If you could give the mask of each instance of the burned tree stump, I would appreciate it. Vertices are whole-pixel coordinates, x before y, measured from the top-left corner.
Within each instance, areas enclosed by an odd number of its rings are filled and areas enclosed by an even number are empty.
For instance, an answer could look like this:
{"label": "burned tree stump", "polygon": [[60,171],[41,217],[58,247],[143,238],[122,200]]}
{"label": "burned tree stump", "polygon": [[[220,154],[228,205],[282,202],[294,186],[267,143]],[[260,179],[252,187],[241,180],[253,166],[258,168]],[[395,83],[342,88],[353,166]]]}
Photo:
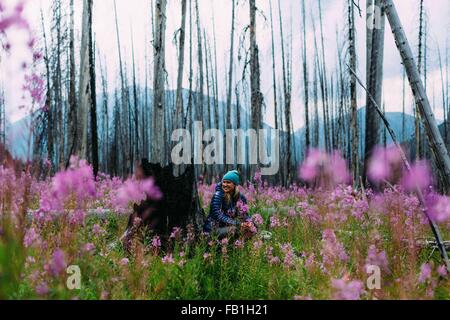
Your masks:
{"label": "burned tree stump", "polygon": [[171,164],[163,168],[158,164],[150,164],[144,158],[142,165],[146,177],[153,177],[163,196],[161,200],[157,202],[150,200],[145,200],[140,204],[134,206],[134,210],[129,219],[126,232],[124,236],[124,245],[128,249],[128,244],[136,234],[137,230],[143,227],[147,230],[159,236],[163,245],[169,238],[170,234],[175,227],[181,228],[185,231],[188,225],[192,225],[193,229],[198,233],[202,230],[204,222],[204,213],[200,203],[195,179],[194,166],[187,166],[183,174],[175,177],[173,173],[173,165]]}

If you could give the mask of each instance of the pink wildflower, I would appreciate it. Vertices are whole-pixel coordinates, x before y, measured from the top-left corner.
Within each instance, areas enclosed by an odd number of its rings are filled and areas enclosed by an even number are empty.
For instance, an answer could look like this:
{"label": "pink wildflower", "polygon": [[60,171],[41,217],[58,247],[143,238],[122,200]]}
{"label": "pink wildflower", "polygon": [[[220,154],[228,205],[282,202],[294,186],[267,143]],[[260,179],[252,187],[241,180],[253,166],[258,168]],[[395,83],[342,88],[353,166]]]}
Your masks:
{"label": "pink wildflower", "polygon": [[426,189],[431,183],[431,178],[432,174],[426,161],[420,161],[411,166],[411,171],[405,171],[402,178],[401,183],[403,187],[406,191],[415,191],[417,187],[421,190]]}
{"label": "pink wildflower", "polygon": [[418,280],[419,283],[423,283],[427,280],[431,278],[431,272],[432,270],[430,265],[426,263],[422,264],[422,265],[420,269],[420,274]]}
{"label": "pink wildflower", "polygon": [[40,237],[35,228],[32,228],[28,229],[24,237],[24,245],[26,248],[30,247],[34,243],[40,239]]}
{"label": "pink wildflower", "polygon": [[259,214],[254,214],[253,216],[252,214],[252,219],[254,223],[254,224],[259,226],[263,224],[264,222],[264,221],[261,215]]}
{"label": "pink wildflower", "polygon": [[382,182],[385,180],[389,180],[392,176],[393,170],[399,167],[401,163],[401,156],[397,148],[392,146],[385,149],[380,147],[375,148],[370,159],[368,169],[368,175],[369,179],[376,183]]}
{"label": "pink wildflower", "polygon": [[173,264],[175,262],[172,254],[171,254],[164,256],[162,259],[162,263],[165,264]]}
{"label": "pink wildflower", "polygon": [[35,289],[37,294],[41,296],[44,296],[48,294],[49,293],[49,289],[47,283],[43,282],[37,286],[36,287]]}
{"label": "pink wildflower", "polygon": [[363,283],[360,281],[352,281],[348,282],[343,279],[332,279],[332,285],[335,290],[333,298],[336,300],[359,300],[361,295],[363,292]]}
{"label": "pink wildflower", "polygon": [[56,249],[53,254],[51,263],[50,264],[50,272],[55,276],[59,274],[64,270],[65,270],[67,265],[66,265],[64,253],[61,249]]}

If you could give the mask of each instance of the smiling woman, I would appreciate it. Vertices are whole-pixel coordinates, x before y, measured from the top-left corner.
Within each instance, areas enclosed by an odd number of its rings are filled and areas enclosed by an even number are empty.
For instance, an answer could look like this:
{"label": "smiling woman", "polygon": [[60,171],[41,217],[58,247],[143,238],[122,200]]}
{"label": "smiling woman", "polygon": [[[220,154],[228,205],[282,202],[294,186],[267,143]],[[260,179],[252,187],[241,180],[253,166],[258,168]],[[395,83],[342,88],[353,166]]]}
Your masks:
{"label": "smiling woman", "polygon": [[236,232],[238,228],[241,228],[244,234],[250,234],[256,231],[251,219],[247,213],[247,199],[239,191],[238,186],[240,183],[240,176],[238,171],[234,170],[224,175],[222,181],[217,184],[216,186],[214,195],[211,201],[210,212],[204,226],[204,231],[207,233],[216,233],[219,239],[223,238]]}

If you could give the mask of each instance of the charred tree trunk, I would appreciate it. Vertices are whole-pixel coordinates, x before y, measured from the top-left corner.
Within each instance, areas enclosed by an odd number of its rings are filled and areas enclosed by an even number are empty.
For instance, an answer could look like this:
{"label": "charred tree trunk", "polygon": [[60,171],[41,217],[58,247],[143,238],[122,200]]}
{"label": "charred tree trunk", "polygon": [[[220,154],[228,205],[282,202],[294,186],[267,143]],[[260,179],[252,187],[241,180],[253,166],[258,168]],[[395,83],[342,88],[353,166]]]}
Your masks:
{"label": "charred tree trunk", "polygon": [[89,14],[89,66],[91,94],[90,116],[91,142],[91,149],[93,172],[96,177],[99,170],[98,141],[97,120],[97,103],[95,65],[95,47],[93,39],[92,22],[92,5],[91,3]]}
{"label": "charred tree trunk", "polygon": [[[261,128],[262,124],[261,115],[263,98],[260,89],[260,75],[259,52],[258,46],[256,40],[256,5],[255,0],[249,0],[250,18],[250,76],[251,98],[251,128],[257,130]],[[251,173],[252,177],[256,169],[255,166],[251,166],[250,175]]]}

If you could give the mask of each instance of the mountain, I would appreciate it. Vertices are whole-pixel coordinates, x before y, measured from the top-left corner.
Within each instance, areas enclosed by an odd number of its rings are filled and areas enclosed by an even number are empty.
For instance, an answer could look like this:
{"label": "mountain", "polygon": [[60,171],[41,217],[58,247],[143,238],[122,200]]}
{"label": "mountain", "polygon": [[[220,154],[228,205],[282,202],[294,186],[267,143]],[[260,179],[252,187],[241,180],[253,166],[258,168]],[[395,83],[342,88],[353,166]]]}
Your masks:
{"label": "mountain", "polygon": [[[7,146],[11,153],[17,158],[26,159],[29,153],[30,137],[30,125],[32,116],[29,115],[14,123],[7,123]],[[410,139],[414,134],[414,117],[405,113],[405,136],[402,138],[402,113],[396,112],[387,112],[386,116],[400,142]],[[306,129],[304,127],[294,131],[295,151],[297,161],[300,161],[301,152],[296,151],[304,149]],[[365,107],[358,109],[358,121],[360,125],[359,135],[360,137],[360,148],[363,148],[365,139]],[[246,130],[247,129],[246,123],[250,117],[250,112],[247,108],[241,107],[240,111],[241,117],[241,129]],[[226,103],[218,100],[219,112],[219,129],[223,130],[224,126],[224,121],[222,116],[226,107]],[[176,94],[176,90],[166,90],[166,100],[168,104],[175,105]],[[108,99],[109,103],[108,110],[110,117],[113,115],[113,107],[116,93],[108,93]],[[319,121],[319,135],[320,147],[324,147],[323,122],[321,118]],[[187,107],[189,95],[189,90],[183,90],[183,96],[185,112],[187,111]],[[103,97],[99,95],[97,104],[99,119],[101,116],[101,110],[103,101]],[[147,109],[151,110],[152,102],[152,90],[148,89],[148,104]],[[141,104],[144,100],[144,88],[139,88]],[[392,143],[391,136],[387,133],[386,138],[388,144]],[[210,111],[214,106],[214,99],[210,98]],[[286,139],[286,133],[281,131],[280,135],[281,139]],[[268,129],[273,128],[265,122],[263,128]],[[99,123],[99,137],[103,136],[101,131],[100,120]],[[235,117],[235,107],[233,104],[232,119]],[[195,92],[193,95],[194,106],[197,99]],[[207,104],[208,98],[204,97],[205,104]],[[381,140],[383,137],[383,130],[381,134]],[[142,112],[142,106],[138,109]],[[236,127],[235,122],[232,127]],[[383,124],[380,125],[384,128]]]}
{"label": "mountain", "polygon": [[[386,112],[386,117],[396,135],[400,143],[408,140],[414,135],[415,121],[414,116],[405,113],[405,133],[403,138],[402,132],[403,114],[399,112]],[[359,144],[361,149],[364,145],[365,141],[365,120],[366,108],[362,106],[358,111],[359,137]],[[295,140],[297,145],[301,146],[305,145],[306,128],[303,127],[295,132]],[[322,118],[319,121],[319,145],[322,149],[324,146],[324,124]],[[391,144],[393,141],[386,129],[386,140],[387,144]],[[381,121],[381,137],[380,135],[381,143],[383,138],[384,125]]]}
{"label": "mountain", "polygon": [[31,155],[32,148],[32,144],[31,129],[31,121],[32,117],[33,116],[29,115],[17,121],[12,123],[6,120],[6,147],[12,155],[13,157],[24,160],[29,159],[28,155]]}

